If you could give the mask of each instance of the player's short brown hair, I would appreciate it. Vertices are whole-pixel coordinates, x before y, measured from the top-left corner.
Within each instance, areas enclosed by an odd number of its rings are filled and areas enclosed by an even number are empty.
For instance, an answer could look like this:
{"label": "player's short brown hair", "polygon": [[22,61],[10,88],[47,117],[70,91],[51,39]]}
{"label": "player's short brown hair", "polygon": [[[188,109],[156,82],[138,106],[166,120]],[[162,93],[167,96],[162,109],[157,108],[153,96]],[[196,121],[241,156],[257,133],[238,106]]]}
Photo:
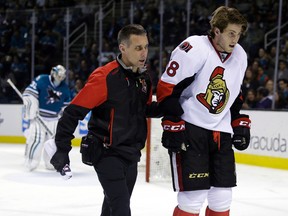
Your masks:
{"label": "player's short brown hair", "polygon": [[210,21],[210,23],[211,29],[209,33],[213,39],[215,36],[214,31],[213,33],[214,28],[218,28],[220,31],[221,33],[228,25],[229,24],[237,24],[242,25],[242,34],[246,34],[245,33],[247,29],[247,21],[245,17],[235,8],[228,7],[224,6],[220,6],[212,13],[212,17]]}
{"label": "player's short brown hair", "polygon": [[130,36],[133,35],[147,35],[147,33],[143,26],[138,24],[130,24],[125,26],[119,31],[117,39],[118,43],[118,45],[124,42],[129,43]]}

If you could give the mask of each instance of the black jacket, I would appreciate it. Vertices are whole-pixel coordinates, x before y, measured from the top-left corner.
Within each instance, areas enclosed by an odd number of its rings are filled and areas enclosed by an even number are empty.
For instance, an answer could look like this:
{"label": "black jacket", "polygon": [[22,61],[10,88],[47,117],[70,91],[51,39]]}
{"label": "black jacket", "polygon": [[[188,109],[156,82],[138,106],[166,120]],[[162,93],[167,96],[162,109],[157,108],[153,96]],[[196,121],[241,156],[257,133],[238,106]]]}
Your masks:
{"label": "black jacket", "polygon": [[108,147],[108,151],[132,161],[139,161],[141,154],[140,150],[144,147],[147,135],[147,122],[146,117],[162,117],[156,102],[152,102],[152,86],[150,78],[147,72],[134,73],[124,65],[122,61],[118,59],[98,68],[89,76],[88,81],[84,87],[66,108],[58,123],[55,141],[58,148],[68,152],[71,148],[71,141],[74,137],[73,134],[78,124],[78,121],[83,119],[91,109],[92,113],[88,124],[88,130],[100,139]]}

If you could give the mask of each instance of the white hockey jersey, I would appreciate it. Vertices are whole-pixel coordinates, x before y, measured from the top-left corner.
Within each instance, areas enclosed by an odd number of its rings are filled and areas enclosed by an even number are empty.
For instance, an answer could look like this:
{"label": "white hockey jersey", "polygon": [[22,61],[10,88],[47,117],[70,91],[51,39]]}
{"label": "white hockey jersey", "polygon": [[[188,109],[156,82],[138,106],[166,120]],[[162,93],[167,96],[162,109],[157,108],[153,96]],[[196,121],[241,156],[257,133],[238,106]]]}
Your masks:
{"label": "white hockey jersey", "polygon": [[243,48],[238,43],[231,54],[217,52],[208,36],[191,36],[173,50],[170,60],[165,70],[157,87],[157,97],[159,102],[172,94],[180,86],[186,86],[182,90],[179,101],[184,111],[182,119],[197,126],[211,130],[232,133],[230,108],[241,91],[241,87],[247,65],[247,55]]}

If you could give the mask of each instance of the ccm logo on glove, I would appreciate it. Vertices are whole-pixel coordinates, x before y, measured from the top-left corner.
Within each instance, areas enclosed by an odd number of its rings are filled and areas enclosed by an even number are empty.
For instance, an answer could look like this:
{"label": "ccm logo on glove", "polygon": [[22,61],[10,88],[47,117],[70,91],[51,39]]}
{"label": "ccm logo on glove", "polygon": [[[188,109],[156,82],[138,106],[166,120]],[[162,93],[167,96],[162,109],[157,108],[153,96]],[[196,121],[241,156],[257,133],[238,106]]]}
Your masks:
{"label": "ccm logo on glove", "polygon": [[237,119],[232,122],[232,127],[242,126],[250,128],[251,126],[251,122],[249,118],[240,118],[242,119]]}
{"label": "ccm logo on glove", "polygon": [[248,115],[240,114],[242,115],[240,115],[232,121],[232,125],[233,131],[234,133],[232,138],[232,142],[235,148],[242,151],[248,148],[250,141],[250,132],[251,122]]}
{"label": "ccm logo on glove", "polygon": [[163,130],[169,131],[171,132],[175,132],[184,131],[185,129],[185,122],[182,120],[178,122],[173,122],[168,120],[164,120],[162,123]]}
{"label": "ccm logo on glove", "polygon": [[173,152],[179,152],[183,150],[186,150],[185,139],[185,121],[178,117],[172,116],[165,116],[162,120],[163,133],[162,134],[162,145],[170,151]]}

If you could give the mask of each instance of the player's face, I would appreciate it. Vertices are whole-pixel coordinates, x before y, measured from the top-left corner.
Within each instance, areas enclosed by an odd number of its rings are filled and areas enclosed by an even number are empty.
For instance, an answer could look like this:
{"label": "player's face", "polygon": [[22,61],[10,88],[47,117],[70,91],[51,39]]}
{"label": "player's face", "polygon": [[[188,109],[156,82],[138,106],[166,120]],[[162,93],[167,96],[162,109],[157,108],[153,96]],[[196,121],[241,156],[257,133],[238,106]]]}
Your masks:
{"label": "player's face", "polygon": [[131,67],[134,72],[136,72],[139,68],[143,68],[145,64],[147,58],[148,52],[148,39],[146,35],[131,35],[130,38],[129,43],[123,43],[119,45],[120,50],[122,54],[122,60],[126,66]]}
{"label": "player's face", "polygon": [[228,24],[227,28],[224,29],[222,33],[221,32],[217,34],[216,34],[214,42],[215,42],[216,49],[221,52],[225,52],[230,53],[232,52],[235,46],[238,42],[242,33],[241,28],[242,30],[241,25],[235,24]]}

